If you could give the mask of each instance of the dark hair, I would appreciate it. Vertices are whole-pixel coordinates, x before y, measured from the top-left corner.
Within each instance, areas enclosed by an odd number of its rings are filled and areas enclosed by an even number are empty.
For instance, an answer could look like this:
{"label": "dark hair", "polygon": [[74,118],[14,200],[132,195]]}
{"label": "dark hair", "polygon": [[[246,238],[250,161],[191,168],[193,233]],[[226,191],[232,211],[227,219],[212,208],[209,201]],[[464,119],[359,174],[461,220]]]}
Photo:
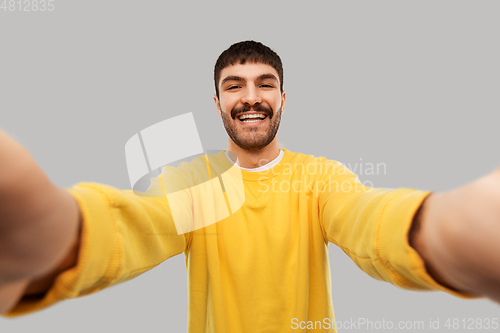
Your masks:
{"label": "dark hair", "polygon": [[220,78],[221,70],[227,67],[238,63],[243,64],[247,61],[253,63],[263,63],[272,66],[278,74],[280,83],[280,91],[283,92],[283,68],[281,60],[277,53],[262,43],[251,40],[249,41],[244,41],[233,44],[228,49],[221,53],[215,64],[214,75],[215,88],[217,97],[219,97],[219,90],[218,85]]}

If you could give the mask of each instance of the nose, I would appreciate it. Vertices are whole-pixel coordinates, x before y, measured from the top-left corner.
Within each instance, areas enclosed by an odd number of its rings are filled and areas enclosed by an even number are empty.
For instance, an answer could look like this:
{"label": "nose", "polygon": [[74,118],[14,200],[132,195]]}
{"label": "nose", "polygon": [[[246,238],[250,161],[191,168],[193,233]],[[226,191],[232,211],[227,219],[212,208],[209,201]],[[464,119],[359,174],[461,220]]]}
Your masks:
{"label": "nose", "polygon": [[252,86],[248,86],[245,90],[241,99],[241,102],[244,104],[254,105],[262,102],[262,99],[257,88]]}

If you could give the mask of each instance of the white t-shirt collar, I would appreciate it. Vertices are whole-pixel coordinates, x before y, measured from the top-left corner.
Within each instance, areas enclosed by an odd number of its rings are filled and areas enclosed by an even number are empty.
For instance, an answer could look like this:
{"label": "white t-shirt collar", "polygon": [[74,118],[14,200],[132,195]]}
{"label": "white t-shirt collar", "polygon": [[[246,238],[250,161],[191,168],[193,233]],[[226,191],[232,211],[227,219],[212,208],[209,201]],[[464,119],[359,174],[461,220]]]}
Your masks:
{"label": "white t-shirt collar", "polygon": [[240,166],[233,161],[231,159],[229,156],[227,151],[224,152],[226,156],[229,160],[231,162],[239,168],[246,171],[253,172],[261,172],[270,169],[279,163],[282,159],[284,155],[284,150],[280,150],[279,156],[275,158],[275,159],[268,163],[262,166],[255,168],[245,168]]}

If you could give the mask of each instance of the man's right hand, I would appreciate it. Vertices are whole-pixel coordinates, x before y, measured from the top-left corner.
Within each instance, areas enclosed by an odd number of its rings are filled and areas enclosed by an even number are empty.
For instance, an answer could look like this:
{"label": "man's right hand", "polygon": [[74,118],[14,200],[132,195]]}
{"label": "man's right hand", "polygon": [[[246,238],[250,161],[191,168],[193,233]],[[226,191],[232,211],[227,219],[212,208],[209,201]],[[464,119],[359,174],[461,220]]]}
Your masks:
{"label": "man's right hand", "polygon": [[26,293],[42,293],[48,290],[54,279],[60,272],[75,265],[77,257],[81,219],[78,205],[69,192],[52,184],[48,178],[35,162],[27,150],[5,133],[0,130],[0,314],[10,310],[21,298]]}

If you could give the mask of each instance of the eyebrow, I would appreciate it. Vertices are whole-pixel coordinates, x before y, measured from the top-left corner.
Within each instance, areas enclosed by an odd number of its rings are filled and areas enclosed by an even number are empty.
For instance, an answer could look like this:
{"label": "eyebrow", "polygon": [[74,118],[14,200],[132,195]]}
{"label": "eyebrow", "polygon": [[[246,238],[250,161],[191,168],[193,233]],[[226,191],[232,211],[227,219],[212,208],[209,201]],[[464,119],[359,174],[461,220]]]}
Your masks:
{"label": "eyebrow", "polygon": [[268,73],[269,74],[264,74],[259,76],[257,79],[258,80],[272,79],[276,81],[276,82],[280,82],[279,81],[276,77],[275,75]]}
{"label": "eyebrow", "polygon": [[[228,81],[247,81],[242,77],[234,75],[231,75],[224,78],[221,83],[221,86]],[[260,75],[257,79],[257,81],[261,80],[270,79],[275,80],[273,81],[279,82],[275,75],[274,75],[270,73]]]}
{"label": "eyebrow", "polygon": [[226,77],[222,80],[221,85],[221,86],[228,81],[245,81],[242,77],[233,75],[231,75]]}

